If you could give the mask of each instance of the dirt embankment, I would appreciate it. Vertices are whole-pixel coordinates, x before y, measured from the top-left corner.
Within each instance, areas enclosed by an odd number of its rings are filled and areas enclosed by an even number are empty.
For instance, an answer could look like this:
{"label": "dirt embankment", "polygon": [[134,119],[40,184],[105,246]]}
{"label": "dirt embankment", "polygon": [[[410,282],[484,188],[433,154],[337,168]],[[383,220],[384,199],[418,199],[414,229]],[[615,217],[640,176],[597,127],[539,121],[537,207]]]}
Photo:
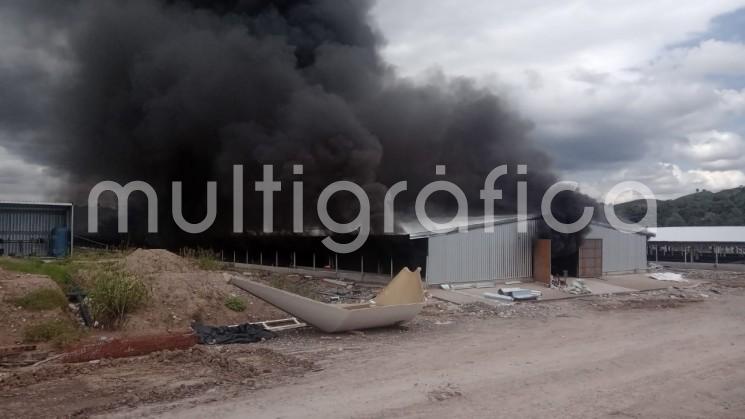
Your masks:
{"label": "dirt embankment", "polygon": [[70,315],[60,308],[36,311],[21,308],[15,301],[31,292],[46,288],[59,289],[58,285],[48,277],[44,276],[12,272],[0,269],[0,346],[17,344],[23,342],[23,332],[26,327],[46,321],[66,318]]}
{"label": "dirt embankment", "polygon": [[[122,268],[141,277],[151,292],[147,305],[129,316],[125,327],[125,331],[138,332],[150,331],[154,332],[183,330],[188,329],[192,321],[200,321],[207,324],[224,325],[278,319],[288,317],[286,314],[228,283],[228,273],[201,270],[192,261],[162,249],[138,249],[126,257],[122,263]],[[238,312],[234,311],[226,307],[225,302],[230,297],[237,297],[245,302],[246,310]]]}
{"label": "dirt embankment", "polygon": [[180,351],[166,351],[140,357],[98,361],[75,364],[51,364],[4,373],[0,370],[0,405],[3,417],[84,417],[122,407],[164,402],[209,394],[210,390],[219,386],[221,390],[219,396],[215,393],[214,401],[231,395],[236,396],[246,392],[281,382],[289,377],[299,375],[313,367],[312,363],[291,356],[283,355],[269,349],[242,345],[229,347],[206,347],[202,346]]}

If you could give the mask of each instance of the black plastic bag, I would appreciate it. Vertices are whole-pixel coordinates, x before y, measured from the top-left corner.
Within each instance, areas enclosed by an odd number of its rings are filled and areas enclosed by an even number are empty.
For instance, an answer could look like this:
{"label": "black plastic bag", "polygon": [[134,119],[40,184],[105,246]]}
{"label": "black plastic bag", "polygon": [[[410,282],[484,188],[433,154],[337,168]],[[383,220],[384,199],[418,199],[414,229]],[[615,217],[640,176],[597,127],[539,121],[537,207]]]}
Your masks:
{"label": "black plastic bag", "polygon": [[199,339],[199,343],[208,345],[219,344],[246,343],[251,343],[258,342],[276,337],[274,333],[266,329],[262,326],[248,323],[244,324],[229,326],[209,326],[196,323],[191,326]]}

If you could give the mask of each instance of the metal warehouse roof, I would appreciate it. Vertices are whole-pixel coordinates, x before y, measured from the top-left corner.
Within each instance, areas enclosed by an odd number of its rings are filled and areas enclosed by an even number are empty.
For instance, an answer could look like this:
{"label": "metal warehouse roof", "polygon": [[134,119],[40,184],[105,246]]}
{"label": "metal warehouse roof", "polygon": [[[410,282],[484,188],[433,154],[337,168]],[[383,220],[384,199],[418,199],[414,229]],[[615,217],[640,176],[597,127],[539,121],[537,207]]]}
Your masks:
{"label": "metal warehouse roof", "polygon": [[698,226],[694,227],[667,227],[649,228],[650,232],[656,233],[656,237],[650,238],[650,242],[716,242],[720,243],[745,242],[745,226]]}
{"label": "metal warehouse roof", "polygon": [[45,206],[66,207],[70,207],[74,205],[72,203],[52,202],[38,202],[16,201],[0,201],[0,205],[29,206]]}
{"label": "metal warehouse roof", "polygon": [[[488,223],[483,220],[483,217],[473,218],[469,220],[461,221],[455,221],[451,222],[447,229],[431,231],[419,231],[409,233],[410,239],[416,239],[427,238],[444,234],[451,234],[459,232],[458,227],[462,226],[469,230],[484,228],[488,225],[493,225],[495,226],[503,224],[516,223],[518,220],[517,216],[513,216],[495,215],[493,222]],[[593,220],[590,225],[613,228],[610,224],[601,221]],[[635,232],[635,234],[651,236],[655,235],[651,228],[644,231]],[[526,220],[533,220],[542,218],[541,214],[528,214]],[[634,234],[634,232],[616,229],[618,231],[623,233]]]}
{"label": "metal warehouse roof", "polygon": [[[484,221],[483,217],[474,217],[470,219],[462,220],[457,220],[449,222],[447,228],[440,230],[429,231],[427,230],[414,232],[410,232],[409,235],[410,239],[417,239],[426,238],[439,235],[446,234],[458,233],[460,227],[464,227],[468,230],[479,229],[487,226],[488,225],[497,225],[513,223],[517,222],[518,219],[516,215],[495,215],[493,222],[488,223]],[[541,217],[540,214],[531,214],[527,216],[526,220],[533,220]]]}

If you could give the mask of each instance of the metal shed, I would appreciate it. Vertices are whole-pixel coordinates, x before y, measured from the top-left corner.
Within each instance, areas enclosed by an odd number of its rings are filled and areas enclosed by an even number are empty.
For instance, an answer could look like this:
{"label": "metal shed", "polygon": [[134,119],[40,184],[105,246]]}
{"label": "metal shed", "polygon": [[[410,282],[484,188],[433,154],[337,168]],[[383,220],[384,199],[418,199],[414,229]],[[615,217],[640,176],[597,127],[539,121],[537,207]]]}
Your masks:
{"label": "metal shed", "polygon": [[526,233],[518,233],[516,217],[497,220],[494,224],[494,232],[486,232],[483,224],[469,226],[467,231],[462,232],[456,231],[443,233],[437,232],[410,235],[412,239],[422,239],[427,240],[426,280],[428,284],[459,283],[526,278],[532,278],[532,245],[538,234],[538,227],[540,220],[534,218],[527,221],[528,228]]}
{"label": "metal shed", "polygon": [[[533,257],[534,245],[539,237],[539,228],[543,222],[540,216],[531,216],[527,221],[528,228],[526,233],[518,233],[516,217],[499,219],[494,224],[494,232],[486,232],[484,223],[468,225],[467,231],[429,232],[410,235],[412,239],[427,240],[426,280],[428,284],[465,283],[533,278]],[[602,223],[593,222],[583,244],[577,255],[577,265],[594,263],[595,272],[591,276],[601,276],[606,274],[639,271],[647,268],[646,249],[647,234],[622,232]],[[584,252],[585,256],[589,254],[592,258],[584,258],[581,264],[578,259]]]}
{"label": "metal shed", "polygon": [[647,242],[648,234],[644,233],[633,233],[620,231],[608,225],[601,223],[593,222],[588,233],[585,237],[585,241],[592,240],[602,240],[602,274],[630,272],[647,269]]}
{"label": "metal shed", "polygon": [[0,202],[0,255],[15,256],[36,256],[43,257],[50,256],[61,257],[72,254],[73,238],[73,205],[69,203],[37,203],[15,202]]}

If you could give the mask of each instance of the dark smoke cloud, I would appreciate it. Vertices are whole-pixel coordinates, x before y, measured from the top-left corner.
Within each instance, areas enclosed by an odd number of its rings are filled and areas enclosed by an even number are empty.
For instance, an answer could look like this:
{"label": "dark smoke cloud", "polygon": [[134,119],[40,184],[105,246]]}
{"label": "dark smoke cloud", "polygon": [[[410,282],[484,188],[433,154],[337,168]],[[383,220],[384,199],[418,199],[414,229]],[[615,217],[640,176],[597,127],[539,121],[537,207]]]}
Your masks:
{"label": "dark smoke cloud", "polygon": [[[226,234],[230,228],[231,164],[245,164],[247,183],[247,226],[260,227],[258,195],[253,193],[251,180],[258,180],[262,164],[277,164],[280,179],[291,180],[291,164],[304,164],[307,222],[312,225],[317,193],[331,182],[343,179],[355,181],[369,191],[378,219],[386,188],[399,180],[408,180],[410,192],[401,195],[396,210],[413,213],[413,201],[420,187],[434,179],[435,164],[447,164],[448,178],[463,188],[471,201],[472,214],[483,209],[478,193],[488,172],[500,164],[529,165],[529,208],[538,209],[542,193],[555,179],[547,156],[531,144],[526,135],[532,125],[513,113],[499,97],[468,80],[434,76],[424,84],[402,79],[378,55],[383,40],[370,21],[370,2],[329,0],[284,1],[232,0],[217,1],[83,0],[51,2],[26,1],[0,6],[0,12],[20,30],[29,50],[38,50],[65,69],[54,75],[37,62],[20,62],[0,67],[0,83],[11,96],[0,99],[0,114],[3,131],[35,134],[10,148],[27,158],[59,171],[69,178],[69,193],[81,203],[92,185],[103,180],[151,182],[158,190],[164,215],[170,211],[170,181],[180,180],[185,182],[187,219],[200,220],[204,213],[205,181],[220,181],[219,223],[213,228]],[[277,205],[277,229],[291,229],[290,183],[286,181]],[[505,190],[501,210],[515,212],[515,175],[502,178],[497,186]],[[337,216],[353,216],[354,205],[342,198],[334,201]],[[432,211],[446,213],[452,202],[438,195],[431,205]],[[573,199],[557,217],[570,222],[577,218]]]}

